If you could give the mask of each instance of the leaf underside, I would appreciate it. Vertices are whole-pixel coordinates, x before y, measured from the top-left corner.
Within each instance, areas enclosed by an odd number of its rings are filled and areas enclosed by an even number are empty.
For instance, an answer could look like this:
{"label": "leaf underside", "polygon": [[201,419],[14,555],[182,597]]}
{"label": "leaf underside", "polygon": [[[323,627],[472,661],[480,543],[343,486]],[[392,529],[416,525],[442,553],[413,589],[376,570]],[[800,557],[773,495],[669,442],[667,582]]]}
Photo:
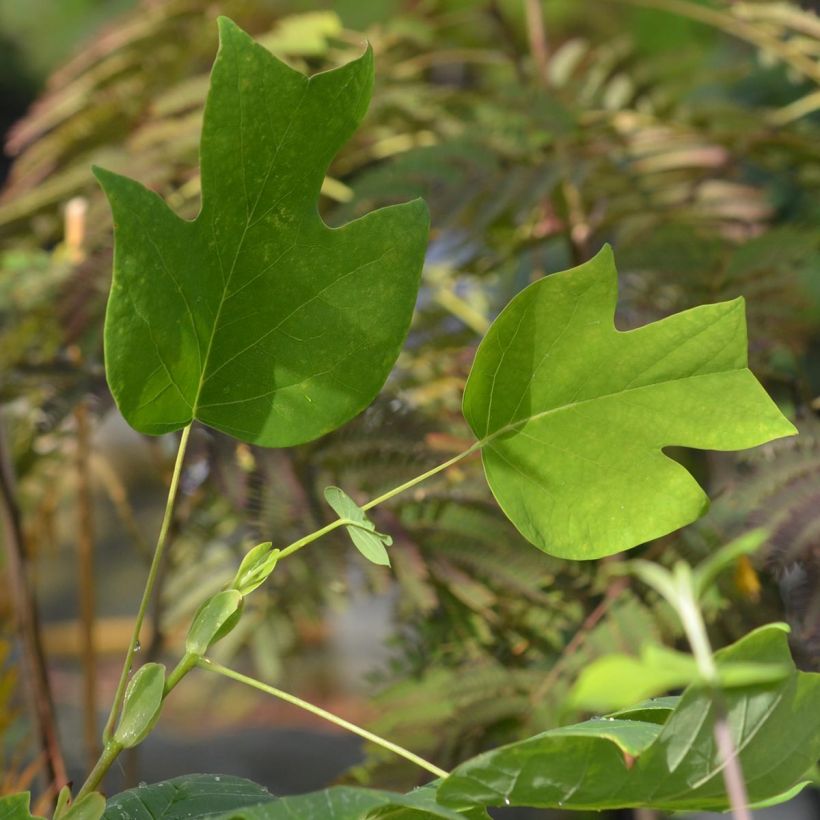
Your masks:
{"label": "leaf underside", "polygon": [[379,210],[335,230],[324,224],[316,209],[320,188],[329,163],[363,118],[373,89],[373,58],[369,48],[359,60],[309,78],[276,59],[226,18],[220,18],[220,48],[212,72],[201,141],[202,209],[194,221],[179,219],[158,196],[135,181],[101,169],[94,169],[113,210],[115,229],[114,275],[105,326],[106,371],[113,395],[126,420],[140,432],[159,434],[179,429],[195,419],[243,440],[267,446],[286,446],[313,439],[337,427],[367,406],[382,386],[405,338],[415,301],[428,229],[427,209],[420,200]]}
{"label": "leaf underside", "polygon": [[795,432],[748,368],[743,299],[695,308],[628,332],[617,331],[614,324],[618,279],[611,250],[605,247],[596,257],[577,268],[548,276],[524,289],[500,314],[479,347],[464,393],[464,414],[474,433],[483,441],[482,456],[487,479],[500,506],[528,541],[551,554],[574,559],[590,559],[624,550],[672,531],[696,519],[707,509],[708,498],[686,469],[662,452],[667,445],[729,451],[751,447]]}

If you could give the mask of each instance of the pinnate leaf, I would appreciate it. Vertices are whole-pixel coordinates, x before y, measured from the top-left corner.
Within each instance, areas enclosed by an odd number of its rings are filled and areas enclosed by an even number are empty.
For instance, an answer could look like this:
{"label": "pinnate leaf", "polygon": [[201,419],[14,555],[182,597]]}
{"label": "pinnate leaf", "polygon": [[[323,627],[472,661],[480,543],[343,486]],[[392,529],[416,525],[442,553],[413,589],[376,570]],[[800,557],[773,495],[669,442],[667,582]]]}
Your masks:
{"label": "pinnate leaf", "polygon": [[670,445],[719,450],[748,448],[795,432],[747,367],[747,345],[743,299],[695,308],[628,332],[618,331],[614,324],[618,277],[608,246],[585,265],[540,279],[520,293],[500,314],[479,347],[464,394],[464,414],[482,444],[482,457],[488,482],[501,507],[524,536],[545,552],[573,559],[590,559],[624,550],[677,529],[703,514],[709,499],[686,469],[662,452]]}
{"label": "pinnate leaf", "polygon": [[345,66],[307,78],[276,59],[226,18],[220,18],[220,48],[212,72],[201,141],[202,208],[195,221],[180,220],[159,197],[135,181],[101,169],[94,169],[113,210],[115,229],[114,275],[105,326],[106,371],[113,395],[126,420],[140,432],[158,434],[180,429],[194,419],[246,441],[268,446],[285,446],[311,440],[337,427],[367,406],[382,386],[404,340],[414,306],[427,235],[428,213],[420,200],[379,210],[337,229],[328,228],[318,214],[317,202],[324,175],[335,153],[353,133],[367,109],[373,82],[372,51]]}

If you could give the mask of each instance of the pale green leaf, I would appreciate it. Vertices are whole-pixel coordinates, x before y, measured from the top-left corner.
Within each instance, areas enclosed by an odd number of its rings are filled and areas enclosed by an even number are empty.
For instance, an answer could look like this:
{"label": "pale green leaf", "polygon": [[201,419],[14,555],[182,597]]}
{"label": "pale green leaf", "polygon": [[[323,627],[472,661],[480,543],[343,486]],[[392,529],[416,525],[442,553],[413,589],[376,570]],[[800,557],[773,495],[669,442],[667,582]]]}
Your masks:
{"label": "pale green leaf", "polygon": [[240,617],[243,600],[242,594],[237,589],[228,589],[217,593],[205,601],[200,607],[194,617],[186,639],[186,652],[199,656],[204,655],[208,648],[227,634],[234,628]]}
{"label": "pale green leaf", "polygon": [[329,163],[365,115],[373,83],[373,52],[337,69],[308,78],[279,61],[227,19],[220,18],[220,48],[212,72],[201,141],[202,208],[191,223],[176,216],[159,197],[135,181],[97,168],[95,172],[109,199],[115,222],[114,275],[105,326],[106,373],[119,408],[133,428],[154,435],[178,429],[195,419],[246,441],[269,446],[286,446],[313,439],[341,425],[368,405],[382,386],[404,341],[414,306],[427,235],[428,213],[420,200],[379,210],[337,229],[330,229],[318,215],[317,199]]}
{"label": "pale green leaf", "polygon": [[158,663],[146,663],[135,672],[126,689],[121,716],[113,738],[125,748],[131,748],[139,744],[148,735],[160,716],[165,682],[165,667]]}
{"label": "pale green leaf", "polygon": [[543,278],[522,291],[498,316],[478,349],[464,394],[464,414],[481,443],[486,477],[499,504],[524,536],[546,552],[574,559],[588,559],[611,554],[665,534],[696,519],[707,508],[707,497],[686,469],[663,453],[664,446],[680,446],[719,450],[745,449],[795,432],[747,367],[747,346],[743,299],[702,306],[628,332],[617,331],[614,322],[618,279],[609,247],[582,266]]}
{"label": "pale green leaf", "polygon": [[[572,691],[569,700],[575,707],[592,711],[605,711],[626,708],[638,698],[648,698],[662,694],[672,689],[683,688],[701,679],[694,657],[652,643],[643,647],[640,658],[616,653],[596,660],[584,669]],[[789,675],[789,666],[782,664],[725,662],[718,667],[718,677],[721,685],[728,688],[776,682]]]}
{"label": "pale green leaf", "polygon": [[337,487],[331,485],[324,490],[325,499],[341,519],[345,519],[355,523],[345,527],[355,546],[365,558],[375,564],[389,566],[390,560],[386,547],[392,545],[392,537],[376,531],[373,522],[369,520],[364,510],[355,503],[344,491]]}

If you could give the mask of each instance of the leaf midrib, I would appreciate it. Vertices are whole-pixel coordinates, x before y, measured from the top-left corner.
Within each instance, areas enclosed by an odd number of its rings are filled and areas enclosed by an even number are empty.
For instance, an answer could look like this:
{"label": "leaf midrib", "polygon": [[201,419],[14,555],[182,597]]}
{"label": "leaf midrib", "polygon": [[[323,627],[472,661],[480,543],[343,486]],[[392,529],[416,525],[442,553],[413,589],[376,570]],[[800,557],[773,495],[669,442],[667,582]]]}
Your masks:
{"label": "leaf midrib", "polygon": [[594,402],[659,387],[664,385],[712,376],[727,374],[735,372],[750,372],[748,368],[744,366],[706,373],[693,374],[683,377],[662,380],[650,384],[632,388],[627,388],[568,403],[536,413],[513,422],[509,422],[491,434],[485,436],[477,441],[477,447],[482,447],[509,432],[513,432],[529,423],[561,412],[568,411],[580,406]]}

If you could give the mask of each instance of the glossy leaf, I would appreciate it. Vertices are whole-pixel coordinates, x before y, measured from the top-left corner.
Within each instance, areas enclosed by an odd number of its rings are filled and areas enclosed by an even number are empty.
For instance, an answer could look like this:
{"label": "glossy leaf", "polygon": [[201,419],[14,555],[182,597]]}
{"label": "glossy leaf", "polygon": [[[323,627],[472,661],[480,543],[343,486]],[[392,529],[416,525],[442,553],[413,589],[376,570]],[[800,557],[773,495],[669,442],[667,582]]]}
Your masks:
{"label": "glossy leaf", "polygon": [[202,207],[195,221],[180,220],[158,196],[134,181],[102,169],[94,170],[112,207],[115,225],[114,275],[105,326],[106,371],[113,395],[126,420],[140,432],[158,434],[179,429],[195,419],[243,440],[267,446],[285,446],[311,440],[341,425],[368,405],[382,386],[404,340],[414,306],[427,235],[428,214],[421,200],[379,210],[337,229],[330,229],[318,215],[317,200],[327,166],[364,117],[373,87],[372,51],[345,66],[308,78],[279,61],[226,18],[219,19],[220,47],[212,72],[200,146]]}
{"label": "glossy leaf", "polygon": [[376,531],[373,522],[369,520],[364,510],[355,503],[344,491],[336,486],[325,487],[324,495],[326,500],[340,518],[355,522],[355,524],[346,526],[346,530],[357,549],[365,558],[375,564],[390,566],[390,560],[386,547],[392,545],[393,541],[391,536]]}
{"label": "glossy leaf", "polygon": [[428,788],[417,789],[405,795],[379,790],[342,786],[302,795],[284,797],[237,812],[223,815],[215,820],[291,820],[295,818],[302,820],[422,820],[426,818],[441,818],[445,820],[464,820],[470,818],[478,819],[489,816],[481,809],[472,809],[472,813],[465,814],[438,804],[435,799],[435,790]]}
{"label": "glossy leaf", "polygon": [[702,306],[628,332],[618,332],[614,324],[618,280],[611,251],[608,247],[584,265],[543,278],[522,291],[498,316],[478,349],[464,394],[464,413],[474,433],[483,441],[482,455],[488,482],[501,507],[524,536],[545,552],[574,559],[590,559],[627,549],[686,525],[704,512],[709,500],[690,474],[661,450],[671,445],[720,450],[745,449],[795,432],[747,367],[747,347],[743,299]]}
{"label": "glossy leaf", "polygon": [[[687,689],[663,725],[618,718],[597,720],[555,730],[485,753],[457,767],[439,788],[438,801],[452,806],[470,802],[492,806],[511,805],[595,809],[644,806],[670,811],[693,809],[719,811],[729,808],[722,776],[722,764],[713,739],[714,704],[710,695],[699,686]],[[776,799],[800,783],[820,754],[820,674],[797,671],[792,664],[784,628],[772,624],[755,631],[716,655],[718,665],[748,663],[789,665],[790,676],[778,682],[723,691],[730,729],[752,803]]]}
{"label": "glossy leaf", "polygon": [[131,748],[139,744],[148,735],[160,716],[165,682],[165,667],[158,663],[146,663],[135,672],[126,689],[121,716],[113,738],[125,748]]}
{"label": "glossy leaf", "polygon": [[259,804],[265,801],[274,799],[266,789],[246,779],[226,775],[192,774],[149,785],[145,785],[125,791],[109,799],[103,818],[107,820],[187,820],[200,817],[211,817],[222,812],[233,812],[246,806]]}

